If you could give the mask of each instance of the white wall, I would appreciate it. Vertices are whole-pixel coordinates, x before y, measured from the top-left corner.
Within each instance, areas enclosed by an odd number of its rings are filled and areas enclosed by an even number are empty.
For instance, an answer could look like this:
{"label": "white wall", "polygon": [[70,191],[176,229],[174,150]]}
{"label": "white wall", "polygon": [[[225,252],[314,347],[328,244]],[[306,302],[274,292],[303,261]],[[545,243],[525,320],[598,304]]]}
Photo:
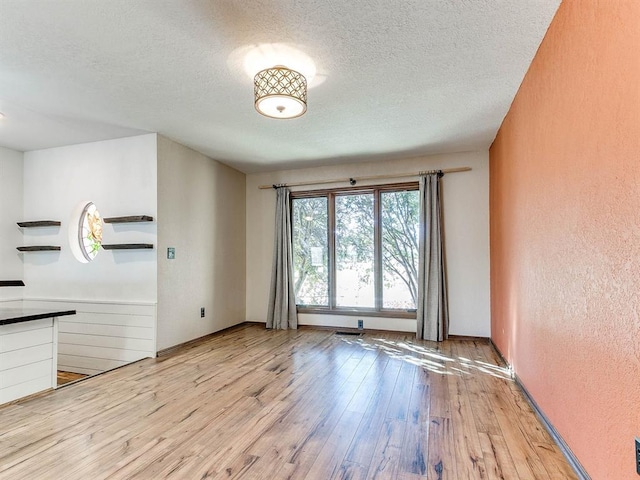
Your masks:
{"label": "white wall", "polygon": [[[38,252],[21,254],[24,267],[24,305],[28,307],[75,309],[79,313],[60,322],[59,359],[60,368],[69,371],[92,374],[142,358],[155,355],[157,283],[157,250],[101,251],[91,263],[80,263],[71,253],[68,236],[69,227],[79,219],[71,217],[79,203],[93,201],[103,217],[138,215],[157,216],[157,159],[156,134],[27,152],[24,156],[24,220],[60,220],[62,227],[23,229],[20,242],[26,245],[48,244],[61,246],[61,252]],[[151,243],[157,246],[157,225],[155,221],[150,223],[104,224],[103,243]]]}
{"label": "white wall", "polygon": [[[0,280],[23,280],[23,266],[16,247],[22,245],[22,235],[16,222],[21,221],[23,216],[23,153],[0,147]],[[23,287],[2,287],[0,291],[0,301],[21,298]]]}
{"label": "white wall", "polygon": [[[23,244],[50,244],[62,246],[61,252],[23,253],[25,287],[25,297],[32,299],[94,300],[120,302],[157,302],[157,265],[156,250],[107,251],[101,250],[92,263],[84,264],[76,260],[69,247],[68,229],[77,218],[70,218],[77,204],[93,200],[103,217],[143,214],[157,217],[157,163],[156,134],[139,136],[28,152],[24,153],[24,220],[60,220],[62,227],[23,229]],[[103,243],[157,243],[156,221],[142,224],[104,225]]]}
{"label": "white wall", "polygon": [[[433,169],[470,166],[473,171],[446,175],[443,180],[443,202],[448,272],[450,318],[450,333],[455,335],[490,336],[489,241],[488,152],[467,152],[395,161],[363,163],[247,175],[247,282],[246,309],[248,321],[265,322],[270,282],[274,229],[275,195],[273,189],[259,190],[258,185],[267,184],[321,180],[385,174],[396,174]],[[370,328],[415,331],[416,320],[375,318],[327,315],[299,315],[299,324],[355,327],[358,318],[365,318],[365,328]],[[321,185],[327,189],[333,185]],[[385,183],[400,181],[395,179]],[[348,185],[344,183],[332,186]]]}
{"label": "white wall", "polygon": [[[245,321],[245,178],[244,174],[159,135],[158,137],[158,350],[164,349]],[[175,247],[175,260],[167,260],[167,247]],[[205,318],[200,317],[200,307],[205,307]]]}

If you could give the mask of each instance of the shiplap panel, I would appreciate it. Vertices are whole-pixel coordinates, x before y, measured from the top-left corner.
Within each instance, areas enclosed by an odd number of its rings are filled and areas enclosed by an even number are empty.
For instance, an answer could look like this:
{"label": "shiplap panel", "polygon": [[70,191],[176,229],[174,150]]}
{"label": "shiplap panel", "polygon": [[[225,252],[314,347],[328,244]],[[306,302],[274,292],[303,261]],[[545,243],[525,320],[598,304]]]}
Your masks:
{"label": "shiplap panel", "polygon": [[91,335],[68,333],[63,333],[59,332],[58,339],[59,350],[64,345],[79,345],[97,347],[106,347],[127,350],[133,350],[145,352],[153,350],[153,342],[150,340],[122,337],[123,336],[109,336]]}
{"label": "shiplap panel", "polygon": [[38,392],[52,388],[51,387],[51,372],[47,372],[46,376],[44,376],[21,383],[5,388],[0,388],[0,404],[4,403]]}
{"label": "shiplap panel", "polygon": [[59,370],[77,373],[91,374],[98,373],[107,369],[111,369],[119,367],[129,363],[128,361],[101,359],[74,355],[60,354],[58,357],[58,364]]}
{"label": "shiplap panel", "polygon": [[53,326],[53,319],[49,318],[34,320],[29,321],[10,324],[2,326],[2,334],[9,334],[34,330],[35,330]]}
{"label": "shiplap panel", "polygon": [[85,368],[74,366],[59,366],[59,371],[82,374],[89,376],[96,375],[104,372],[104,370],[98,370]]}
{"label": "shiplap panel", "polygon": [[132,350],[90,346],[83,345],[59,344],[59,354],[72,355],[86,357],[90,357],[98,359],[115,360],[121,360],[127,362],[133,362],[149,356],[145,352]]}
{"label": "shiplap panel", "polygon": [[0,353],[23,349],[31,346],[45,344],[51,344],[53,336],[53,327],[49,325],[49,327],[12,333],[0,336]]}
{"label": "shiplap panel", "polygon": [[22,349],[10,351],[4,353],[0,353],[0,369],[10,369],[26,364],[24,363],[36,362],[52,358],[52,343],[48,343]]}
{"label": "shiplap panel", "polygon": [[149,315],[147,316],[135,315],[112,314],[89,312],[77,312],[77,315],[66,317],[61,317],[65,323],[74,324],[78,323],[83,324],[111,325],[116,326],[126,326],[144,328],[153,328],[155,324],[155,317]]}
{"label": "shiplap panel", "polygon": [[0,388],[5,389],[12,386],[39,378],[48,375],[51,379],[52,364],[52,360],[51,358],[27,364],[4,370],[0,370]]}
{"label": "shiplap panel", "polygon": [[124,325],[113,325],[93,323],[62,322],[62,320],[59,325],[59,333],[70,333],[88,335],[109,336],[153,340],[153,329],[150,327],[140,327]]}
{"label": "shiplap panel", "polygon": [[156,304],[137,304],[133,303],[76,301],[72,300],[43,300],[31,299],[24,302],[30,306],[39,308],[70,309],[76,310],[77,314],[58,318],[58,357],[59,369],[72,372],[91,374],[102,372],[145,357],[156,357]]}
{"label": "shiplap panel", "polygon": [[146,304],[111,302],[103,301],[98,302],[66,300],[49,300],[25,299],[23,303],[26,306],[40,308],[40,307],[58,309],[62,306],[66,309],[73,309],[79,312],[112,314],[119,315],[155,316],[155,304]]}
{"label": "shiplap panel", "polygon": [[56,334],[53,319],[42,319],[0,326],[0,404],[53,387],[55,383],[55,348]]}
{"label": "shiplap panel", "polygon": [[0,299],[0,305],[5,308],[18,308],[22,307],[23,304],[21,299]]}

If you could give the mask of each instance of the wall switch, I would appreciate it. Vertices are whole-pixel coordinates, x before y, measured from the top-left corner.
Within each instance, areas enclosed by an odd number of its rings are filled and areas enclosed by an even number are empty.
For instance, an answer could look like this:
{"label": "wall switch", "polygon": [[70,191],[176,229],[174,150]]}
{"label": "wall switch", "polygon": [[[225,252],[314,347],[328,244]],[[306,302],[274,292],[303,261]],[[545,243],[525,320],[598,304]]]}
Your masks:
{"label": "wall switch", "polygon": [[363,330],[363,320],[359,319],[358,322],[358,328],[359,330]]}
{"label": "wall switch", "polygon": [[201,307],[200,312],[201,319],[202,318],[206,317],[205,316],[205,307]]}
{"label": "wall switch", "polygon": [[636,471],[639,476],[640,474],[640,438],[635,438],[635,451]]}
{"label": "wall switch", "polygon": [[167,259],[175,259],[175,248],[173,247],[168,247],[167,250]]}

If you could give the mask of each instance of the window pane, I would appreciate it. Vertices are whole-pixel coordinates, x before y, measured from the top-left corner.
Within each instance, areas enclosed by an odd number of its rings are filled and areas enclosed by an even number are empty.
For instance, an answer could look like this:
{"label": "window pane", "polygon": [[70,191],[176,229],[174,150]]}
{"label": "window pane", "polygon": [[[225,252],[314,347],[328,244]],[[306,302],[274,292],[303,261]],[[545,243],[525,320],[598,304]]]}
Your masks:
{"label": "window pane", "polygon": [[293,239],[294,287],[296,302],[299,305],[328,306],[329,284],[328,280],[327,223],[328,213],[326,196],[325,197],[307,198],[293,199]]}
{"label": "window pane", "polygon": [[375,307],[374,238],[374,194],[359,194],[357,195],[344,195],[335,197],[336,247],[336,305],[340,307]]}
{"label": "window pane", "polygon": [[383,293],[383,308],[400,309],[416,309],[417,295],[418,261],[419,200],[418,191],[403,191],[401,192],[381,192],[381,214]]}

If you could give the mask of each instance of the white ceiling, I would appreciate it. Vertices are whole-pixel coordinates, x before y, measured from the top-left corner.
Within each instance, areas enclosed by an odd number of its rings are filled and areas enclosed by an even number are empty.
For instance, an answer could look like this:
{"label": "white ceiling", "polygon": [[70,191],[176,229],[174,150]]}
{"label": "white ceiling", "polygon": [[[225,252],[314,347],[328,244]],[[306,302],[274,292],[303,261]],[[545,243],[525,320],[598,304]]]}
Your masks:
{"label": "white ceiling", "polygon": [[[23,151],[157,132],[247,173],[285,168],[328,164],[340,161],[378,160],[427,154],[488,149],[561,0],[26,0],[0,0],[0,111],[6,115],[0,123],[0,145]],[[243,71],[242,56],[251,46],[281,42],[313,58],[318,74],[308,93],[308,113],[296,120],[267,119],[254,111],[252,79]]]}

